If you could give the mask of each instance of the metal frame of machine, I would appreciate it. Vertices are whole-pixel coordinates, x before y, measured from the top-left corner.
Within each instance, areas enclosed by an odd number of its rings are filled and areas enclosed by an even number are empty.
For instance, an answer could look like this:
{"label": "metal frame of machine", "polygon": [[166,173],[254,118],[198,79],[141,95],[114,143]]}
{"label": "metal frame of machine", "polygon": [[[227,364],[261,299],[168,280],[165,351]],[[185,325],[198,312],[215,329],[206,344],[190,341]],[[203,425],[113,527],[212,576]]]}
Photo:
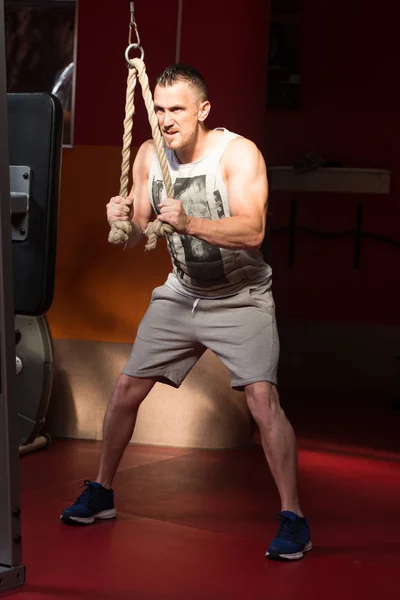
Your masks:
{"label": "metal frame of machine", "polygon": [[16,378],[15,357],[15,335],[13,301],[11,228],[10,213],[10,196],[7,124],[7,104],[5,58],[4,19],[4,1],[0,0],[0,344],[1,366],[0,419],[0,591],[5,591],[23,585],[25,581],[25,569],[22,563],[19,474],[19,457],[17,427],[17,415],[15,397]]}

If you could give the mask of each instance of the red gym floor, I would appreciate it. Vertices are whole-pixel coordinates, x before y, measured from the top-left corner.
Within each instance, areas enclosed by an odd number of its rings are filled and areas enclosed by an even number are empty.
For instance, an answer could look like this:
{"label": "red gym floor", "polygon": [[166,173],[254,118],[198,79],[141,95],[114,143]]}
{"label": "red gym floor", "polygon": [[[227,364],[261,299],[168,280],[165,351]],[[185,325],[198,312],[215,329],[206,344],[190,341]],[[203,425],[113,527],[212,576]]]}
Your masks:
{"label": "red gym floor", "polygon": [[100,448],[100,443],[56,439],[48,449],[21,458],[24,563],[27,568],[27,586],[2,596],[22,600],[79,599],[136,600],[318,600],[400,598],[400,412],[393,411],[386,401],[322,398],[289,400],[287,411],[299,435],[300,459],[299,486],[303,508],[311,521],[314,549],[302,560],[292,564],[271,562],[263,557],[269,541],[276,531],[274,515],[279,509],[277,496],[259,444],[247,449],[224,451],[206,451],[137,446],[128,446],[115,481],[117,520],[82,528],[64,526],[58,521],[61,510],[78,496],[83,479],[95,476]]}

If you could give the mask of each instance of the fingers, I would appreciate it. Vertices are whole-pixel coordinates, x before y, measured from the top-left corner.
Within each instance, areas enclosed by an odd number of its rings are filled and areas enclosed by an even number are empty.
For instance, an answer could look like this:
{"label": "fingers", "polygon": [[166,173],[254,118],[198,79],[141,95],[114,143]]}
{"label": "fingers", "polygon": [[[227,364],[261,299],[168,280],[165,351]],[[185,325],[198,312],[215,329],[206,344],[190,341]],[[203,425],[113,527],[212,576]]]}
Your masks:
{"label": "fingers", "polygon": [[183,210],[182,203],[180,200],[171,199],[167,199],[163,201],[158,205],[158,208],[161,214],[169,213],[179,215],[182,211]]}
{"label": "fingers", "polygon": [[177,233],[183,234],[186,232],[188,223],[188,217],[185,215],[178,215],[171,213],[158,214],[157,219],[162,222],[170,224],[174,228]]}
{"label": "fingers", "polygon": [[158,205],[159,207],[160,208],[170,206],[171,206],[178,203],[180,204],[182,203],[178,200],[168,198],[164,200]]}
{"label": "fingers", "polygon": [[175,218],[174,217],[174,216],[170,214],[158,214],[156,218],[161,221],[164,222],[168,222]]}
{"label": "fingers", "polygon": [[169,213],[170,214],[174,213],[175,214],[179,214],[179,210],[177,208],[170,206],[172,205],[164,206],[161,203],[158,207],[160,211],[160,214],[165,214]]}
{"label": "fingers", "polygon": [[107,219],[110,222],[121,220],[122,221],[126,221],[130,219],[132,210],[133,202],[133,198],[124,198],[120,196],[117,196],[110,199],[109,203],[106,205]]}
{"label": "fingers", "polygon": [[131,196],[126,197],[128,198],[123,198],[122,196],[111,197],[109,204],[115,204],[131,206],[133,205],[133,197]]}

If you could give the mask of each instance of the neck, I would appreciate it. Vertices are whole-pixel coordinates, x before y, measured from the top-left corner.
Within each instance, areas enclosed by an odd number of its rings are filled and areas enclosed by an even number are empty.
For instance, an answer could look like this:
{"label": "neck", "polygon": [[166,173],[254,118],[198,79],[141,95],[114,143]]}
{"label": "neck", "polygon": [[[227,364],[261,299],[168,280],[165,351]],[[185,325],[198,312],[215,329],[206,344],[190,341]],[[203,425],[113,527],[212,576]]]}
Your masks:
{"label": "neck", "polygon": [[192,141],[185,147],[175,152],[178,162],[183,164],[196,162],[203,157],[206,153],[210,144],[213,132],[206,128],[204,124],[200,124],[198,129]]}

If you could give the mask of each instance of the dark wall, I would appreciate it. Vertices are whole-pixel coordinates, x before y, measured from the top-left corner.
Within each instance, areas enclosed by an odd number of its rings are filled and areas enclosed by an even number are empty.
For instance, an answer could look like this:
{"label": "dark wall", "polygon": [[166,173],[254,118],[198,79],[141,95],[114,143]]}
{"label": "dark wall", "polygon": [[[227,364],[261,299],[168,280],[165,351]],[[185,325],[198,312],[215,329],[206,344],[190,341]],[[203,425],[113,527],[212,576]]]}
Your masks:
{"label": "dark wall", "polygon": [[[400,140],[400,89],[396,82],[400,53],[397,28],[400,10],[395,3],[384,9],[368,9],[361,0],[329,2],[310,1],[301,5],[300,25],[301,83],[301,109],[290,111],[270,110],[267,115],[266,157],[269,164],[291,164],[306,152],[313,152],[328,160],[340,161],[345,167],[379,168],[392,170],[391,195],[366,197],[364,205],[364,230],[400,240],[400,205],[399,200]],[[275,269],[275,291],[282,319],[292,319],[394,324],[400,324],[399,248],[371,240],[363,240],[360,270],[355,272],[353,266],[353,238],[330,240],[299,236],[294,267],[288,268],[288,238],[284,233],[272,237],[271,261]],[[326,194],[299,195],[298,218],[300,225],[335,231],[355,228],[356,202],[354,196]],[[271,226],[287,226],[290,196],[277,194],[271,197]]]}
{"label": "dark wall", "polygon": [[[92,1],[79,2],[79,24],[76,103],[76,145],[119,146],[122,142],[122,123],[124,116],[124,103],[126,88],[127,70],[124,55],[128,43],[129,9],[129,2],[117,2],[110,0],[103,0],[99,3]],[[141,42],[145,51],[145,62],[150,81],[168,64],[174,61],[176,38],[176,28],[178,4],[177,0],[136,0],[135,7]],[[149,136],[149,128],[140,90],[138,85],[135,103],[137,111],[134,123],[134,142],[136,146]],[[132,58],[139,55],[132,52]]]}
{"label": "dark wall", "polygon": [[[219,0],[205,0],[201,3],[185,0],[183,4],[183,26],[181,50],[181,60],[193,65],[203,73],[207,81],[213,106],[210,121],[211,126],[225,126],[252,138],[260,145],[264,144],[265,128],[266,78],[268,37],[268,1],[256,0],[234,4]],[[121,124],[126,81],[124,54],[127,44],[129,17],[129,2],[117,4],[109,0],[103,0],[100,5],[93,2],[81,2],[79,9],[79,44],[77,79],[76,145],[119,145],[121,141]],[[151,84],[164,68],[175,61],[178,0],[137,0],[135,4],[140,36],[145,52],[145,62]],[[135,142],[148,138],[149,130],[142,104],[141,94],[138,89],[136,105],[138,113],[135,122]]]}

